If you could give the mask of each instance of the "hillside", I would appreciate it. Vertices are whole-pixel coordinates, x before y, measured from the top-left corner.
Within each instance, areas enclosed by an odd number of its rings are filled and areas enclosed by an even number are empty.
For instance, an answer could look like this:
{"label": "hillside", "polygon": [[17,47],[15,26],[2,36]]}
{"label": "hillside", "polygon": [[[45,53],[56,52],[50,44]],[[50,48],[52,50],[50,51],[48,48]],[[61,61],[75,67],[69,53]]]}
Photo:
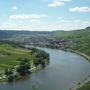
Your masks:
{"label": "hillside", "polygon": [[81,52],[86,54],[90,56],[90,27],[88,27],[86,28],[81,30],[69,31],[62,32],[58,33],[51,35],[53,34],[42,35],[45,37],[47,37],[52,38],[50,37],[57,38],[70,38],[68,39],[72,40],[76,42],[76,44],[70,47],[69,48],[69,49]]}
{"label": "hillside", "polygon": [[26,31],[28,30],[24,31],[20,31],[16,30],[17,31],[13,30],[0,30],[0,39],[6,39],[11,38],[15,39],[16,37],[19,38],[30,36],[34,35],[38,35],[49,34],[54,34],[58,32],[63,32],[63,30],[58,31],[60,30],[54,31]]}

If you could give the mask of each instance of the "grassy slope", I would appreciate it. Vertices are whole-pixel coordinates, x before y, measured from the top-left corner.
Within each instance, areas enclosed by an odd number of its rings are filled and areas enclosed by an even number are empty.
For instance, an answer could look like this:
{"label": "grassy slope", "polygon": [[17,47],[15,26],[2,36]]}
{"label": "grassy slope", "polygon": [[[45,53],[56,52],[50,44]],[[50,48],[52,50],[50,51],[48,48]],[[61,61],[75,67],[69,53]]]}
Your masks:
{"label": "grassy slope", "polygon": [[17,61],[17,58],[21,58],[24,57],[22,58],[27,58],[31,60],[35,57],[34,56],[30,54],[30,51],[25,49],[20,48],[18,47],[19,48],[11,47],[13,46],[6,44],[2,44],[4,45],[0,45],[0,70],[4,70],[5,68],[9,68],[10,66],[19,64],[19,61]]}

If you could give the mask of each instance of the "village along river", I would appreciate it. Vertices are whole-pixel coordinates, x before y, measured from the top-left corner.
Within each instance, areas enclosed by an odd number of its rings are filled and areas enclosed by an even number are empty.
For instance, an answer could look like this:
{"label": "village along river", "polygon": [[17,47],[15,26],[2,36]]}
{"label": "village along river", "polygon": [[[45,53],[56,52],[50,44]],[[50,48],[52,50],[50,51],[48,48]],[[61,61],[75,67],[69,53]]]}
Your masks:
{"label": "village along river", "polygon": [[29,79],[28,79],[21,81],[11,84],[5,83],[0,83],[0,90],[70,90],[70,88],[76,85],[81,82],[87,77],[90,75],[90,63],[83,57],[77,54],[73,53],[60,50],[44,48],[41,48],[44,50],[49,53],[50,57],[50,61],[49,66],[48,64],[44,70],[41,70],[37,72],[32,73]]}

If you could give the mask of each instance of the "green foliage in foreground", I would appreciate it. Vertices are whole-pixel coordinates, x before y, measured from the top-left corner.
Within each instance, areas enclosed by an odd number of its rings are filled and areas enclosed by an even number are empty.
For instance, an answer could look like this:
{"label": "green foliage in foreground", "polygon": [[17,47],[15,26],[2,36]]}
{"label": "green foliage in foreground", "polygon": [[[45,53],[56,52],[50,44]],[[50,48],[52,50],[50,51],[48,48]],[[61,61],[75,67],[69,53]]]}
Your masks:
{"label": "green foliage in foreground", "polygon": [[85,85],[78,89],[76,90],[90,90],[90,82],[86,83]]}

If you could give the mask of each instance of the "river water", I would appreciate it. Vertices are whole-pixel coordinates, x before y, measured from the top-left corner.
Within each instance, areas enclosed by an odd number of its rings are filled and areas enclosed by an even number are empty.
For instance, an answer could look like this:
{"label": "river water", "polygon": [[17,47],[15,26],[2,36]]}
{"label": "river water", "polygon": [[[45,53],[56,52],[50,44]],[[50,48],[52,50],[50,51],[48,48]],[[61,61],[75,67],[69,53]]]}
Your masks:
{"label": "river water", "polygon": [[24,81],[19,81],[15,83],[11,84],[5,83],[0,83],[0,90],[71,90],[69,89],[81,82],[87,77],[90,75],[90,63],[83,57],[77,54],[73,53],[60,50],[44,48],[41,48],[44,50],[49,53],[50,57],[50,61],[49,65],[47,65],[45,69],[37,72],[32,73],[29,79],[23,80]]}

